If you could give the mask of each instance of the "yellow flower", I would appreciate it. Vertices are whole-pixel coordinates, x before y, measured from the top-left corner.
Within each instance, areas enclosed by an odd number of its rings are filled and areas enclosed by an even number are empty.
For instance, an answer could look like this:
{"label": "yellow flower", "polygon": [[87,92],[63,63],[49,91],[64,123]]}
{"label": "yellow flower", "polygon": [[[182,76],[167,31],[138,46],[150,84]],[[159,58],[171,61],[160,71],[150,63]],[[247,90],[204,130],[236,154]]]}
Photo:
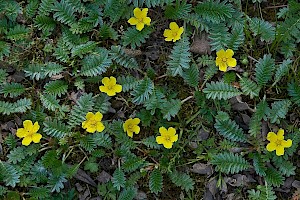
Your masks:
{"label": "yellow flower", "polygon": [[132,138],[133,137],[133,133],[138,134],[140,131],[140,127],[137,125],[140,123],[140,119],[138,118],[133,118],[135,119],[129,118],[128,121],[127,119],[123,125],[123,128],[124,132],[127,132],[127,135]]}
{"label": "yellow flower", "polygon": [[267,136],[267,140],[271,142],[266,146],[266,149],[271,152],[275,150],[276,150],[276,155],[279,156],[284,155],[284,148],[288,148],[292,146],[292,139],[284,140],[284,131],[283,129],[279,129],[277,135],[273,132],[269,132]]}
{"label": "yellow flower", "polygon": [[16,136],[20,138],[23,138],[22,143],[22,145],[28,146],[32,141],[35,143],[39,143],[41,138],[42,138],[42,135],[36,132],[38,131],[40,127],[37,121],[33,124],[31,120],[25,120],[23,123],[24,128],[21,128],[17,129]]}
{"label": "yellow flower", "polygon": [[160,127],[159,130],[159,131],[161,135],[156,137],[156,142],[159,144],[163,144],[164,147],[169,149],[172,148],[173,143],[177,141],[178,139],[178,134],[177,136],[175,128],[169,127],[168,130],[164,127]]}
{"label": "yellow flower", "polygon": [[105,127],[101,121],[103,117],[103,115],[99,112],[98,112],[94,114],[92,112],[88,112],[86,115],[86,121],[83,121],[82,123],[82,127],[83,129],[87,129],[86,131],[90,133],[92,133],[97,132],[95,131],[102,132],[105,128]]}
{"label": "yellow flower", "polygon": [[139,8],[135,8],[133,12],[134,12],[134,17],[131,17],[128,21],[129,24],[130,22],[130,25],[136,25],[136,29],[140,31],[143,29],[145,24],[149,26],[151,21],[152,20],[148,17],[147,16],[148,8],[143,8],[142,10]]}
{"label": "yellow flower", "polygon": [[219,66],[219,70],[225,72],[226,72],[228,66],[231,67],[235,67],[237,63],[236,61],[237,60],[231,57],[235,54],[234,53],[233,50],[229,49],[226,50],[226,52],[222,49],[216,53],[217,55],[216,62],[216,66]]}
{"label": "yellow flower", "polygon": [[182,32],[183,34],[184,28],[182,27],[179,28],[179,27],[176,22],[171,22],[169,25],[170,29],[165,29],[164,33],[165,41],[172,41],[173,39],[173,43],[174,42],[180,39],[181,37]]}
{"label": "yellow flower", "polygon": [[100,91],[105,93],[109,96],[113,96],[122,91],[122,86],[118,84],[116,84],[116,78],[111,76],[110,78],[106,77],[105,76],[102,80],[102,84],[103,82],[104,86],[101,86],[99,87]]}

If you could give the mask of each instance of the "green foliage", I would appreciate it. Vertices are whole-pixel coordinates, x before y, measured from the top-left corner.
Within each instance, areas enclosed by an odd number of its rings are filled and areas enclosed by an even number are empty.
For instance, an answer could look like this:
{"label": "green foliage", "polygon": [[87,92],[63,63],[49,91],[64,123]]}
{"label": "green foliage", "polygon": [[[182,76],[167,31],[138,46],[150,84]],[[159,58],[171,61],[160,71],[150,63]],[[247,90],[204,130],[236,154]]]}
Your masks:
{"label": "green foliage", "polygon": [[140,158],[135,156],[130,156],[132,157],[125,158],[125,160],[122,166],[122,168],[123,168],[125,172],[132,172],[138,169],[145,164],[145,161],[144,160]]}
{"label": "green foliage", "polygon": [[47,119],[49,120],[44,121],[43,125],[44,125],[43,131],[48,135],[52,137],[59,138],[57,139],[70,135],[71,129],[68,127],[62,122],[55,119],[51,120],[52,119]]}
{"label": "green foliage", "polygon": [[131,27],[126,31],[124,32],[123,41],[123,45],[125,46],[130,45],[132,49],[136,49],[134,48],[141,46],[142,43],[145,43],[147,38],[149,38],[150,33],[152,32],[152,28],[148,27],[143,28],[143,30],[141,31],[136,30],[136,28],[135,27]]}
{"label": "green foliage", "polygon": [[80,138],[80,146],[84,148],[86,151],[90,152],[94,151],[94,150],[96,147],[97,146],[96,141],[95,141],[93,136],[91,135],[87,135]]}
{"label": "green foliage", "polygon": [[199,69],[197,65],[196,64],[192,64],[189,68],[184,70],[182,75],[184,80],[191,86],[193,87],[197,87],[199,83],[200,79],[199,74]]}
{"label": "green foliage", "polygon": [[272,103],[271,107],[272,106],[270,113],[270,122],[273,123],[279,123],[280,121],[280,119],[284,119],[285,118],[291,104],[291,101],[289,100],[280,100],[282,101],[277,101],[273,103]]}
{"label": "green foliage", "polygon": [[97,172],[99,170],[98,165],[98,163],[96,163],[96,158],[92,157],[87,161],[85,162],[84,166],[84,170],[88,170],[93,173]]}
{"label": "green foliage", "polygon": [[111,49],[110,54],[112,59],[118,64],[126,68],[137,68],[138,66],[138,65],[137,61],[133,58],[125,54],[125,53],[121,46],[111,46]]}
{"label": "green foliage", "polygon": [[292,63],[292,60],[288,59],[286,60],[284,60],[279,66],[276,70],[275,76],[274,80],[275,80],[273,84],[274,85],[281,80],[281,78],[288,74],[289,71],[291,66],[290,64]]}
{"label": "green foliage", "polygon": [[242,25],[238,25],[240,26],[235,26],[232,30],[228,40],[227,41],[227,47],[232,50],[237,51],[239,47],[243,44],[244,44],[245,37],[243,27]]}
{"label": "green foliage", "polygon": [[275,38],[275,27],[272,26],[272,24],[268,22],[258,18],[251,18],[253,19],[249,19],[249,27],[251,31],[252,31],[254,36],[260,36],[260,40],[263,41],[270,42],[274,40]]}
{"label": "green foliage", "polygon": [[66,82],[61,80],[54,80],[56,81],[51,81],[46,84],[45,83],[44,89],[45,87],[45,92],[51,95],[52,95],[56,96],[61,97],[62,95],[67,93],[68,86]]}
{"label": "green foliage", "polygon": [[96,46],[96,42],[92,41],[89,41],[84,44],[77,45],[73,47],[71,51],[72,57],[77,56],[79,56],[81,59],[83,56],[83,55],[88,53],[92,51]]}
{"label": "green foliage", "polygon": [[59,100],[57,99],[55,95],[47,94],[40,94],[39,96],[42,103],[44,107],[51,111],[54,111],[61,108],[60,103],[59,105]]}
{"label": "green foliage", "polygon": [[266,176],[266,171],[267,169],[264,163],[262,158],[261,158],[259,154],[255,153],[254,155],[253,153],[253,166],[257,174],[261,176]]}
{"label": "green foliage", "polygon": [[175,117],[179,111],[181,107],[181,101],[178,99],[173,99],[169,100],[170,101],[164,103],[163,106],[162,112],[163,114],[163,118],[168,120],[169,122],[171,119],[171,117]]}
{"label": "green foliage", "polygon": [[6,82],[6,78],[8,75],[6,71],[7,70],[1,69],[0,70],[0,86]]}
{"label": "green foliage", "polygon": [[240,85],[242,90],[245,95],[249,95],[252,100],[255,97],[259,96],[260,88],[261,90],[260,86],[259,86],[253,81],[247,78],[241,78],[240,81]]}
{"label": "green foliage", "polygon": [[52,10],[53,7],[54,9],[54,3],[57,1],[53,0],[41,0],[41,1],[38,11],[39,15],[44,15],[48,16]]}
{"label": "green foliage", "polygon": [[230,39],[230,35],[228,31],[228,28],[224,25],[226,24],[221,24],[217,26],[213,26],[211,29],[209,37],[210,41],[210,45],[212,46],[212,50],[217,50],[217,51],[222,49],[226,49],[227,45],[227,41],[231,40]]}
{"label": "green foliage", "polygon": [[17,183],[21,182],[20,181],[20,176],[19,172],[15,169],[15,167],[10,164],[9,163],[0,161],[0,165],[1,175],[0,177],[4,182],[6,186],[10,186],[15,187]]}
{"label": "green foliage", "polygon": [[231,173],[231,174],[240,172],[241,171],[248,169],[250,166],[250,165],[246,159],[239,155],[231,153],[232,152],[228,153],[227,152],[225,153],[221,153],[214,155],[212,155],[211,162],[214,166],[215,164],[217,170],[227,174]]}
{"label": "green foliage", "polygon": [[240,95],[241,93],[239,90],[234,87],[223,82],[212,82],[206,84],[206,88],[203,91],[208,99],[220,99],[218,100],[224,99],[224,100],[232,98],[232,97]]}
{"label": "green foliage", "polygon": [[176,20],[177,19],[184,19],[189,16],[189,14],[191,11],[192,6],[191,4],[187,4],[187,2],[185,1],[179,2],[181,1],[177,1],[175,5],[175,7],[171,6],[167,6],[164,13],[167,18]]}
{"label": "green foliage", "polygon": [[4,56],[9,56],[11,47],[10,48],[10,44],[3,41],[0,41],[0,60],[3,60]]}
{"label": "green foliage", "polygon": [[36,13],[39,6],[39,0],[32,0],[32,2],[31,0],[27,6],[26,5],[25,12],[27,17],[32,18],[35,14]]}
{"label": "green foliage", "polygon": [[110,101],[109,103],[110,97],[102,93],[97,97],[96,96],[94,109],[97,113],[98,111],[103,114],[104,114],[108,112],[111,105]]}
{"label": "green foliage", "polygon": [[151,79],[150,79],[146,77],[142,80],[140,80],[131,93],[131,94],[133,97],[132,102],[139,105],[143,103],[149,99],[151,94],[152,94],[154,89],[154,85]]}
{"label": "green foliage", "polygon": [[5,97],[10,96],[12,98],[19,96],[25,92],[25,88],[22,84],[18,83],[11,82],[6,84],[1,87],[0,88],[0,94],[3,94],[4,96]]}
{"label": "green foliage", "polygon": [[156,194],[162,191],[163,181],[163,177],[160,171],[161,170],[155,169],[151,172],[149,179],[149,187],[150,191]]}
{"label": "green foliage", "polygon": [[284,180],[284,178],[281,173],[277,170],[273,168],[269,167],[268,167],[266,171],[265,181],[272,186],[278,187],[283,184]]}
{"label": "green foliage", "polygon": [[9,29],[8,33],[6,34],[6,38],[12,40],[16,41],[21,40],[25,40],[23,39],[27,38],[30,33],[29,27],[28,29],[27,27],[23,25],[19,25],[19,24],[15,26],[14,27]]}
{"label": "green foliage", "polygon": [[273,159],[274,164],[283,175],[288,177],[292,175],[295,175],[296,166],[294,166],[292,162],[285,160],[281,157],[277,157]]}
{"label": "green foliage", "polygon": [[287,88],[289,96],[291,96],[291,100],[297,104],[299,107],[300,105],[300,87],[297,83],[293,82],[292,82],[288,84],[288,88]]}
{"label": "green foliage", "polygon": [[12,113],[23,113],[27,111],[27,110],[31,108],[32,102],[30,99],[24,98],[23,99],[19,99],[19,100],[13,103],[6,102],[4,101],[0,101],[0,113],[7,115],[10,115]]}
{"label": "green foliage", "polygon": [[122,85],[122,91],[125,92],[129,91],[136,87],[138,84],[139,83],[135,77],[128,75],[126,76],[121,76],[117,78],[117,82]]}
{"label": "green foliage", "polygon": [[119,195],[118,200],[133,200],[136,195],[137,191],[134,187],[129,187],[131,188],[127,188],[123,190],[120,194],[120,197]]}
{"label": "green foliage", "polygon": [[271,58],[271,56],[269,53],[268,55],[264,55],[264,57],[259,59],[255,66],[256,66],[255,71],[256,80],[259,86],[263,86],[270,81],[273,74],[274,68],[275,70],[275,60]]}
{"label": "green foliage", "polygon": [[34,20],[35,24],[35,28],[36,27],[40,30],[41,30],[45,33],[49,33],[50,35],[50,32],[54,30],[56,26],[56,24],[55,20],[54,20],[50,17],[43,15],[38,15]]}
{"label": "green foliage", "polygon": [[167,61],[168,66],[167,68],[170,73],[172,76],[176,76],[177,74],[182,76],[183,74],[183,69],[187,69],[190,67],[189,63],[191,59],[190,58],[191,54],[189,51],[189,45],[190,45],[187,39],[185,38],[183,38],[175,44],[171,53],[169,57],[169,61]]}
{"label": "green foliage", "polygon": [[114,187],[118,189],[116,190],[119,190],[125,186],[125,182],[126,180],[124,172],[119,168],[118,168],[114,171],[112,181]]}
{"label": "green foliage", "polygon": [[214,126],[219,133],[220,134],[227,139],[238,142],[247,142],[247,138],[243,131],[236,123],[236,122],[229,119],[230,120],[216,120],[216,122],[214,125]]}
{"label": "green foliage", "polygon": [[67,0],[62,0],[59,2],[55,2],[55,3],[52,9],[54,12],[53,17],[58,21],[64,24],[70,25],[75,23],[76,22],[76,18],[73,7],[69,5],[66,1]]}
{"label": "green foliage", "polygon": [[172,182],[173,183],[177,186],[180,187],[186,191],[193,190],[194,188],[194,184],[195,184],[193,180],[188,174],[179,172],[175,170],[171,173],[169,173],[169,176]]}
{"label": "green foliage", "polygon": [[273,200],[277,199],[277,198],[274,191],[273,192],[271,185],[270,187],[266,181],[265,186],[258,185],[256,190],[253,189],[248,191],[249,194],[248,197],[251,200]]}
{"label": "green foliage", "polygon": [[27,154],[25,151],[24,147],[18,147],[14,149],[10,151],[11,152],[7,155],[8,159],[8,162],[11,163],[15,164],[22,161],[26,156]]}
{"label": "green foliage", "polygon": [[166,102],[165,95],[161,89],[159,88],[155,88],[148,101],[145,102],[146,109],[151,111],[151,114],[154,115],[156,109],[161,109],[163,108],[163,104]]}
{"label": "green foliage", "polygon": [[259,102],[256,108],[256,111],[252,117],[250,121],[249,128],[249,132],[250,134],[255,136],[260,133],[261,127],[261,120],[263,119],[267,120],[267,118],[270,114],[270,108],[269,108],[267,103],[264,98],[260,103]]}
{"label": "green foliage", "polygon": [[156,139],[154,136],[149,136],[151,137],[144,138],[142,141],[143,144],[150,148],[155,149],[160,149],[161,147],[161,145],[157,144]]}

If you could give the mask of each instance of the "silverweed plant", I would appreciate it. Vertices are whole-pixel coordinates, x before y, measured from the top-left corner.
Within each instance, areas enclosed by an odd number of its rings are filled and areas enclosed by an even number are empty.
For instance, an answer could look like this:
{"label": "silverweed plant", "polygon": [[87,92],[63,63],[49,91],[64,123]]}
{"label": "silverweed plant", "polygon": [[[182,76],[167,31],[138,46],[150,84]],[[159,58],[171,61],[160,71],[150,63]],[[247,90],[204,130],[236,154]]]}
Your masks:
{"label": "silverweed plant", "polygon": [[60,0],[0,0],[0,199],[51,199],[102,199],[109,200],[158,199],[243,199],[257,200],[298,199],[300,195],[299,178],[299,152],[300,74],[298,68],[300,60],[300,4],[297,0],[279,1],[203,0]]}

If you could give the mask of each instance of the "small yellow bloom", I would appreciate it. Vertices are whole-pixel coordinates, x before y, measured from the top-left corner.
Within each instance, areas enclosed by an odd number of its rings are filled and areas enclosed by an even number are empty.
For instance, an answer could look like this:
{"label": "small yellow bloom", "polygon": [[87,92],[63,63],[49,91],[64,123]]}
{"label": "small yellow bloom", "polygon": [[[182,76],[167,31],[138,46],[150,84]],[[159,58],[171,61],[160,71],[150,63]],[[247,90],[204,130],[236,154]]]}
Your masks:
{"label": "small yellow bloom", "polygon": [[116,78],[111,76],[110,78],[106,77],[105,76],[102,80],[102,84],[103,82],[104,86],[101,86],[99,87],[100,91],[105,93],[109,96],[113,96],[122,91],[122,86],[118,84],[116,84]]}
{"label": "small yellow bloom", "polygon": [[276,155],[279,156],[284,155],[284,148],[288,148],[292,146],[292,139],[284,140],[284,131],[283,129],[279,129],[277,135],[273,132],[269,132],[267,136],[267,140],[271,142],[266,146],[266,149],[271,152],[275,150],[276,150]]}
{"label": "small yellow bloom", "polygon": [[83,129],[87,129],[86,131],[90,133],[98,132],[102,132],[105,128],[104,124],[101,121],[103,117],[103,115],[99,112],[98,112],[94,114],[92,112],[88,112],[86,115],[86,121],[83,121],[82,123],[82,127]]}
{"label": "small yellow bloom", "polygon": [[237,63],[236,59],[232,58],[232,57],[234,54],[233,50],[229,49],[228,48],[225,53],[225,50],[221,49],[216,53],[217,55],[216,62],[216,66],[219,66],[219,70],[225,72],[226,72],[228,66],[231,67],[235,67]]}
{"label": "small yellow bloom", "polygon": [[159,144],[163,144],[164,147],[169,149],[172,148],[173,143],[177,141],[178,139],[178,134],[177,136],[175,128],[169,127],[168,130],[164,127],[160,127],[159,130],[159,131],[161,135],[156,137],[156,142]]}
{"label": "small yellow bloom", "polygon": [[33,124],[31,120],[25,120],[23,123],[24,128],[21,128],[17,129],[16,136],[20,138],[23,138],[22,143],[22,145],[28,146],[32,141],[35,143],[39,143],[41,138],[42,138],[42,135],[36,132],[38,131],[40,127],[37,121]]}
{"label": "small yellow bloom", "polygon": [[134,17],[131,17],[128,21],[129,24],[130,22],[130,25],[136,25],[136,29],[140,31],[143,29],[145,24],[149,26],[151,21],[152,20],[148,17],[147,16],[148,8],[143,8],[142,10],[139,8],[135,8],[133,12],[134,12]]}
{"label": "small yellow bloom", "polygon": [[140,123],[140,119],[138,118],[133,118],[135,119],[129,118],[128,121],[127,119],[123,125],[124,132],[127,132],[127,135],[132,138],[133,137],[133,133],[138,134],[140,131],[140,127],[137,125]]}
{"label": "small yellow bloom", "polygon": [[184,28],[182,27],[179,28],[179,27],[176,22],[171,22],[169,25],[170,29],[165,29],[164,33],[165,41],[172,41],[173,39],[173,43],[174,42],[178,40],[181,38],[181,34],[184,32]]}

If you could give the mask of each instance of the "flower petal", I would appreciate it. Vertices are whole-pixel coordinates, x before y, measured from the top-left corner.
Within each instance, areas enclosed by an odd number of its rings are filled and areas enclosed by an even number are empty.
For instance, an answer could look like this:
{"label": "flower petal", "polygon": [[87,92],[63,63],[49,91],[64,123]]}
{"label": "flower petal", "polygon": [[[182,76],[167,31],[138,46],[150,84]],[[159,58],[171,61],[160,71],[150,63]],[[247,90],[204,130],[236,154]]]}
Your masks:
{"label": "flower petal", "polygon": [[96,132],[96,128],[98,127],[94,126],[87,125],[87,127],[86,131],[90,133],[92,133]]}
{"label": "flower petal", "polygon": [[283,140],[281,144],[282,144],[283,147],[288,148],[292,146],[292,140],[290,139],[286,140],[287,141]]}
{"label": "flower petal", "polygon": [[116,84],[113,89],[114,89],[115,92],[118,93],[122,91],[122,85]]}
{"label": "flower petal", "polygon": [[143,23],[149,26],[151,21],[151,18],[150,17],[146,17],[144,18],[143,19]]}
{"label": "flower petal", "polygon": [[173,39],[173,42],[177,42],[176,41],[181,39],[181,37],[178,33]]}
{"label": "flower petal", "polygon": [[112,76],[110,78],[110,84],[112,85],[116,85],[116,78]]}
{"label": "flower petal", "polygon": [[27,129],[32,129],[33,125],[32,121],[30,120],[25,120],[23,123],[24,128]]}
{"label": "flower petal", "polygon": [[177,34],[180,36],[184,31],[184,28],[182,27],[180,27]]}
{"label": "flower petal", "polygon": [[133,132],[128,130],[127,133],[128,136],[132,138],[133,136]]}
{"label": "flower petal", "polygon": [[142,16],[141,18],[146,18],[147,17],[148,9],[149,8],[143,8],[141,12]]}
{"label": "flower petal", "polygon": [[102,80],[102,82],[104,85],[108,85],[110,81],[110,80],[108,77],[104,77]]}
{"label": "flower petal", "polygon": [[168,149],[172,148],[173,143],[168,141],[165,141],[163,144],[164,147]]}
{"label": "flower petal", "polygon": [[107,93],[108,92],[108,88],[105,86],[99,86],[99,90],[104,93]]}
{"label": "flower petal", "polygon": [[271,142],[275,142],[277,139],[277,135],[273,132],[269,132],[266,139]]}
{"label": "flower petal", "polygon": [[127,120],[123,123],[123,129],[125,133],[128,129],[128,126],[130,122],[129,119]]}
{"label": "flower petal", "polygon": [[175,135],[170,138],[171,142],[176,142],[178,139],[178,135],[177,134]]}
{"label": "flower petal", "polygon": [[236,59],[232,58],[228,58],[227,61],[227,65],[231,67],[235,67],[237,64],[237,63]]}
{"label": "flower petal", "polygon": [[17,128],[16,136],[20,138],[26,137],[28,134],[28,132],[23,128],[19,128],[18,130]]}
{"label": "flower petal", "polygon": [[33,142],[35,143],[39,143],[41,138],[42,138],[42,135],[38,133],[34,133],[34,135],[33,133],[31,137]]}
{"label": "flower petal", "polygon": [[99,121],[101,121],[103,117],[103,116],[100,112],[96,112],[98,113],[95,113],[94,118],[94,120]]}
{"label": "flower petal", "polygon": [[138,134],[140,131],[140,127],[136,125],[137,126],[134,126],[132,130],[134,130],[132,131],[136,133],[134,134]]}
{"label": "flower petal", "polygon": [[283,129],[279,129],[277,133],[277,139],[280,140],[284,140],[284,130]]}
{"label": "flower petal", "polygon": [[163,144],[165,141],[164,137],[162,136],[157,136],[156,138],[156,142],[159,144]]}
{"label": "flower petal", "polygon": [[136,125],[140,123],[140,119],[138,118],[134,118],[132,121],[132,123]]}
{"label": "flower petal", "polygon": [[107,92],[106,92],[108,96],[112,96],[116,95],[116,92],[113,90],[107,90]]}
{"label": "flower petal", "polygon": [[136,26],[136,29],[140,31],[144,28],[144,23],[139,22]]}
{"label": "flower petal", "polygon": [[86,119],[88,120],[94,117],[94,114],[92,112],[88,112],[86,115]]}
{"label": "flower petal", "polygon": [[179,28],[179,27],[176,22],[171,22],[169,26],[172,31],[174,32],[178,32]]}
{"label": "flower petal", "polygon": [[32,142],[32,139],[31,134],[30,136],[26,136],[22,141],[22,145],[27,146]]}
{"label": "flower petal", "polygon": [[168,132],[166,128],[164,127],[160,127],[159,129],[159,133],[163,136],[168,134]]}
{"label": "flower petal", "polygon": [[174,136],[176,133],[176,129],[172,127],[169,127],[168,129],[168,133],[172,136]]}
{"label": "flower petal", "polygon": [[282,146],[277,146],[276,150],[276,154],[277,156],[281,156],[284,155],[284,147]]}
{"label": "flower petal", "polygon": [[139,8],[135,8],[133,12],[134,12],[134,16],[137,18],[141,18],[142,14],[142,10]]}
{"label": "flower petal", "polygon": [[270,142],[266,147],[267,151],[271,152],[275,150],[277,147],[276,143],[272,142]]}
{"label": "flower petal", "polygon": [[35,122],[33,126],[32,132],[33,131],[35,133],[39,130],[40,126],[39,126],[38,122]]}
{"label": "flower petal", "polygon": [[225,53],[224,49],[219,50],[216,54],[218,58],[219,57],[222,61],[222,58],[225,58]]}
{"label": "flower petal", "polygon": [[226,56],[224,57],[228,58],[231,58],[234,54],[233,50],[229,49],[227,49],[225,54]]}
{"label": "flower petal", "polygon": [[221,64],[220,62],[219,69],[221,71],[226,72],[227,70],[227,65],[222,62]]}
{"label": "flower petal", "polygon": [[82,128],[84,129],[88,128],[85,126],[87,125],[87,121],[83,121],[82,124]]}
{"label": "flower petal", "polygon": [[173,34],[171,30],[169,29],[165,29],[164,31],[164,35],[163,33],[164,37],[171,38],[173,37],[172,33]]}
{"label": "flower petal", "polygon": [[131,25],[135,25],[139,22],[137,18],[133,17],[131,17],[127,22]]}
{"label": "flower petal", "polygon": [[102,122],[98,122],[97,124],[97,128],[96,126],[98,132],[102,132],[105,128],[104,124]]}

